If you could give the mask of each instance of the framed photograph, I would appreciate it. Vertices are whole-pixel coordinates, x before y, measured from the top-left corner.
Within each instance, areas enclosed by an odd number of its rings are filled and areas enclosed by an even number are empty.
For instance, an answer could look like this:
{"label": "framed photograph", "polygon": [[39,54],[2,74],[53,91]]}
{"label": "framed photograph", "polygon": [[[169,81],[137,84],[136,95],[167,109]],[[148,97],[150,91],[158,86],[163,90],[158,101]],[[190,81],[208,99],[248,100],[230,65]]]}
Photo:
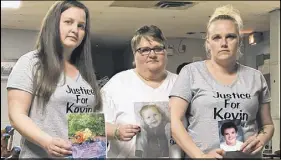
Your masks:
{"label": "framed photograph", "polygon": [[104,114],[102,113],[70,113],[67,115],[68,125],[68,137],[72,144],[72,155],[71,155],[66,158],[71,159],[98,159],[96,160],[102,159],[102,160],[106,158],[106,154],[107,142],[105,131],[105,125]]}
{"label": "framed photograph", "polygon": [[15,60],[13,59],[11,60],[9,60],[1,61],[1,81],[3,80],[7,80],[13,68],[17,61],[15,58]]}
{"label": "framed photograph", "polygon": [[170,118],[168,110],[168,102],[135,102],[134,106],[134,110],[137,121],[141,128],[141,132],[137,134],[136,139],[135,157],[140,158],[169,158],[170,140],[171,135],[170,132]]}
{"label": "framed photograph", "polygon": [[224,150],[225,151],[240,151],[240,149],[244,141],[244,135],[241,124],[241,120],[224,120],[218,122],[218,127],[220,142],[220,148]]}

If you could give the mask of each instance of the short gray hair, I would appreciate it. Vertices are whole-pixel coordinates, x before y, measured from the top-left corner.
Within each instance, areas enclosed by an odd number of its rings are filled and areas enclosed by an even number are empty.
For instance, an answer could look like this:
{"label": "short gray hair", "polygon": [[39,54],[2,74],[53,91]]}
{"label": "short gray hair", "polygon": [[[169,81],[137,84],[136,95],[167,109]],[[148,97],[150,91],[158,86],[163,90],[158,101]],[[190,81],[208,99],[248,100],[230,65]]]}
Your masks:
{"label": "short gray hair", "polygon": [[166,46],[166,39],[163,34],[161,30],[156,26],[152,25],[148,26],[147,25],[143,26],[136,31],[131,41],[131,48],[133,52],[134,53],[135,53],[137,49],[136,48],[137,46],[140,42],[142,38],[149,39],[149,37],[152,37],[152,39]]}

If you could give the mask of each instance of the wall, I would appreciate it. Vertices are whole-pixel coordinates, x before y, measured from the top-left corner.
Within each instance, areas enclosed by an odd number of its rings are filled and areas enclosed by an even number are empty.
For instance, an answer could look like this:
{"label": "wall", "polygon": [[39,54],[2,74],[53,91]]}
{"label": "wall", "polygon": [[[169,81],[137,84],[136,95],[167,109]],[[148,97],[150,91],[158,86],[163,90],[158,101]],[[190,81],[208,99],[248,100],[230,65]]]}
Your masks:
{"label": "wall", "polygon": [[22,55],[28,52],[34,48],[37,37],[38,31],[22,30],[6,29],[2,29],[1,27],[1,60],[12,59],[17,59]]}
{"label": "wall", "polygon": [[98,35],[92,35],[92,51],[94,67],[98,73],[98,77],[102,77],[107,76],[110,78],[115,74],[128,68],[125,64],[126,60],[123,55],[128,43],[128,38],[121,38],[113,36],[113,37]]}
{"label": "wall", "polygon": [[[167,38],[169,46],[173,47],[173,54],[172,56],[168,56],[168,60],[167,69],[168,70],[174,73],[176,73],[176,70],[179,65],[185,62],[192,62],[194,57],[198,57],[202,58],[202,60],[206,59],[206,55],[204,45],[204,40],[202,39],[174,38]],[[183,45],[187,46],[185,48],[186,48],[184,51],[184,49]]]}
{"label": "wall", "polygon": [[244,48],[243,55],[243,56],[245,60],[244,64],[246,64],[246,65],[257,69],[256,62],[256,56],[262,54],[269,54],[270,52],[270,39],[269,31],[265,31],[267,32],[263,32],[263,40],[256,45],[249,45],[248,42],[248,38],[245,38],[244,41],[244,45],[243,50]]}
{"label": "wall", "polygon": [[113,75],[114,69],[113,59],[112,55],[112,51],[109,49],[105,47],[100,45],[98,46],[92,45],[92,52],[96,54],[93,54],[93,63],[95,70],[96,70],[98,79],[103,77],[105,76],[109,76],[109,77]]}
{"label": "wall", "polygon": [[269,64],[270,70],[271,76],[270,74],[271,88],[272,86],[271,94],[272,98],[271,105],[271,112],[273,117],[273,121],[275,125],[275,132],[273,136],[272,143],[273,141],[272,147],[274,151],[277,150],[281,151],[280,150],[280,8],[270,12],[270,43],[271,41],[270,48],[270,59]]}

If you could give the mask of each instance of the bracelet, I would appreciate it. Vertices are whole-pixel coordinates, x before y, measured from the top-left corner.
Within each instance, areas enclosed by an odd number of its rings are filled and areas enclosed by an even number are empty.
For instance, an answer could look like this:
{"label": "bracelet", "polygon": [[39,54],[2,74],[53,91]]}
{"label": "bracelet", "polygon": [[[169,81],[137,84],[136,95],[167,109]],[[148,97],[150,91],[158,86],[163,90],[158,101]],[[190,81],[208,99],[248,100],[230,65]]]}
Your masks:
{"label": "bracelet", "polygon": [[114,138],[117,140],[119,140],[119,130],[120,126],[118,125],[114,132]]}

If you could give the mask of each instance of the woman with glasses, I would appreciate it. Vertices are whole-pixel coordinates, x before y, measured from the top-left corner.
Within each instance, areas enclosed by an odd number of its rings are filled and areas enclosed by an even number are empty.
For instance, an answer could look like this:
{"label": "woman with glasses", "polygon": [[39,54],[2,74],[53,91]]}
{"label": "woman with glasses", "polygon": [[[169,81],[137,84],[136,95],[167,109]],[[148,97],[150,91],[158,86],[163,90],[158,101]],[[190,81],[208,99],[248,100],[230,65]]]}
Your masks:
{"label": "woman with glasses", "polygon": [[[145,134],[145,132],[138,120],[139,107],[147,105],[159,105],[168,111],[168,95],[176,79],[177,75],[166,70],[167,58],[167,54],[165,48],[166,40],[160,29],[155,26],[144,26],[137,30],[131,41],[131,46],[134,56],[134,69],[130,69],[117,74],[101,89],[106,119],[106,130],[110,145],[107,157],[110,158],[133,158],[136,156],[144,157],[144,154],[136,154],[138,150],[136,150],[136,136],[138,133]],[[145,153],[145,149],[142,149],[143,153]],[[169,153],[165,156],[169,157]]]}

